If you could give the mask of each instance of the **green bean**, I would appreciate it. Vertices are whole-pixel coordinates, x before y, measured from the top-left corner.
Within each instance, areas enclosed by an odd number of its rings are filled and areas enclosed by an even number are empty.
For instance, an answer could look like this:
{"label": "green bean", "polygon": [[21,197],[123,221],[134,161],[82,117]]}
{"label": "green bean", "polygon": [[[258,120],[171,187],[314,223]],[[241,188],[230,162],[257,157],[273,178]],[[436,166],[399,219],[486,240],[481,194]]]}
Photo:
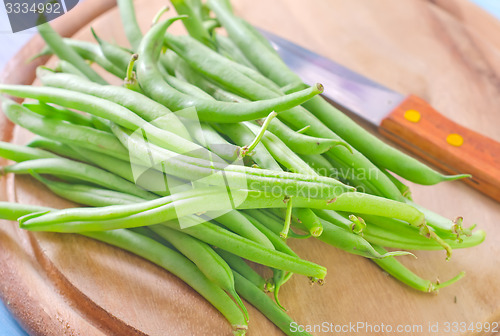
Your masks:
{"label": "green bean", "polygon": [[332,223],[320,218],[323,228],[323,234],[317,238],[328,244],[350,253],[362,256],[366,258],[375,259],[381,259],[393,256],[411,255],[411,253],[403,251],[397,251],[381,254],[376,251],[369,242],[359,235],[356,234]]}
{"label": "green bean", "polygon": [[410,187],[408,186],[402,182],[397,178],[387,171],[382,169],[382,171],[385,175],[389,177],[389,178],[399,190],[404,197],[410,200],[412,200]]}
{"label": "green bean", "polygon": [[[266,132],[262,138],[262,142],[274,159],[287,168],[294,172],[313,176],[318,174],[311,168],[296,154],[292,151],[276,136],[270,132]],[[246,122],[243,124],[247,127],[255,134],[260,131],[260,128],[256,125],[249,122]]]}
{"label": "green bean", "polygon": [[194,121],[191,128],[191,123],[187,122],[187,126],[190,132],[199,144],[213,152],[223,159],[231,163],[233,163],[239,159],[240,147],[234,145],[230,143],[217,132],[212,126],[205,123],[197,124]]}
{"label": "green bean", "polygon": [[243,331],[247,329],[247,323],[245,317],[240,309],[223,290],[210,281],[193,263],[179,253],[145,236],[126,230],[116,230],[105,232],[88,232],[83,235],[113,245],[142,257],[154,263],[170,272],[181,279],[206,299],[226,317],[236,331]]}
{"label": "green bean", "polygon": [[137,92],[142,94],[143,92],[139,84],[138,84],[136,76],[135,71],[133,71],[135,63],[138,59],[138,55],[136,54],[132,54],[129,58],[129,62],[126,69],[126,75],[123,82],[123,86],[127,89]]}
{"label": "green bean", "polygon": [[[289,248],[286,244],[283,239],[276,235],[270,230],[254,218],[246,214],[244,215],[260,230],[264,233],[273,244],[277,250],[287,254],[291,256],[297,256],[293,250]],[[278,305],[281,309],[286,310],[281,304],[279,298],[279,293],[280,287],[290,279],[292,273],[290,271],[287,275],[282,269],[276,268],[272,268],[273,276],[272,281],[274,285],[273,291],[275,300]]]}
{"label": "green bean", "polygon": [[[170,194],[168,186],[165,182],[165,178],[163,174],[156,170],[145,167],[140,167],[136,165],[132,166],[129,162],[118,159],[80,147],[73,146],[69,147],[82,157],[84,158],[84,161],[89,162],[118,176],[141,187],[158,195],[165,196]],[[173,177],[169,177],[170,182],[174,182]],[[142,172],[139,176],[138,171]]]}
{"label": "green bean", "polygon": [[202,24],[203,24],[203,28],[207,31],[209,35],[213,36],[214,31],[215,29],[220,27],[220,26],[219,22],[215,19],[210,18],[205,20],[204,20]]}
{"label": "green bean", "polygon": [[121,69],[127,69],[128,61],[131,57],[132,53],[117,45],[112,44],[100,38],[96,33],[92,27],[91,32],[98,43],[104,57],[117,67]]}
{"label": "green bean", "polygon": [[25,98],[32,98],[42,100],[48,100],[64,107],[77,109],[114,122],[131,130],[136,130],[140,128],[146,133],[149,141],[182,153],[191,152],[197,150],[203,150],[203,148],[177,135],[159,128],[148,123],[128,109],[122,106],[107,100],[78,92],[57,88],[8,85],[0,85],[0,91],[12,95]]}
{"label": "green bean", "polygon": [[[265,226],[270,230],[278,237],[283,225],[283,220],[265,211],[259,210],[250,209],[243,212],[248,215]],[[307,238],[311,235],[300,235],[291,230],[287,233],[289,238],[294,238],[298,239]]]}
{"label": "green bean", "polygon": [[34,177],[48,188],[55,194],[59,196],[72,201],[78,203],[90,206],[102,206],[126,204],[134,203],[143,201],[143,199],[135,196],[111,190],[93,187],[93,186],[78,184],[70,184],[51,180],[44,178],[33,172]]}
{"label": "green bean", "polygon": [[[328,152],[322,155],[329,163],[329,167],[333,167],[333,171],[330,170],[335,177],[345,183],[353,186],[357,188],[357,190],[374,195],[387,197],[382,191],[371,182],[373,175],[378,176],[384,176],[391,185],[391,189],[398,192],[395,192],[392,197],[388,197],[395,200],[402,201],[406,199],[401,194],[399,190],[390,180],[390,179],[377,168],[369,167],[356,167],[350,164],[337,159],[337,157],[330,152]],[[365,176],[368,175],[368,178]]]}
{"label": "green bean", "polygon": [[195,264],[206,277],[229,294],[233,298],[240,307],[247,321],[248,321],[248,313],[243,303],[236,292],[234,285],[234,280],[232,272],[230,268],[224,260],[209,246],[205,243],[184,233],[162,225],[150,226],[151,230],[170,243],[180,252]]}
{"label": "green bean", "polygon": [[[241,123],[232,124],[226,123],[228,124],[222,123],[214,126],[220,131],[225,134],[236,144],[241,147],[242,147],[250,143],[255,138],[254,134],[248,127]],[[254,152],[251,158],[259,167],[264,167],[271,170],[280,171],[282,170],[280,166],[274,159],[269,152],[262,143],[258,143],[256,147]]]}
{"label": "green bean", "polygon": [[7,142],[0,141],[0,157],[17,162],[19,162],[37,159],[46,158],[56,158],[57,156],[51,153],[41,149],[31,148],[24,146],[17,145]]}
{"label": "green bean", "polygon": [[181,78],[192,84],[196,85],[216,99],[221,101],[232,102],[247,102],[249,101],[221,88],[213,83],[207,80],[200,74],[195,71],[182,59],[175,54],[172,53],[172,59],[176,62],[172,62],[172,65],[176,65],[174,69],[172,69],[177,77]]}
{"label": "green bean", "polygon": [[[166,83],[183,94],[203,99],[213,99],[210,95],[201,89],[169,74],[165,72],[162,72],[162,76]],[[159,69],[162,70],[161,66]]]}
{"label": "green bean", "polygon": [[277,116],[277,113],[273,111],[267,116],[263,122],[261,128],[257,127],[254,132],[255,136],[255,137],[249,145],[245,146],[242,147],[241,155],[242,157],[246,155],[247,153],[251,153],[262,139],[262,138],[266,132],[267,127],[271,121],[271,120]]}
{"label": "green bean", "polygon": [[67,38],[63,39],[64,43],[70,47],[79,55],[84,59],[97,64],[108,72],[122,80],[125,76],[126,68],[121,68],[117,66],[107,59],[104,55],[99,45],[90,42]]}
{"label": "green bean", "polygon": [[288,246],[284,240],[279,237],[279,233],[275,234],[273,231],[268,228],[255,218],[251,216],[246,213],[243,213],[245,217],[267,237],[273,244],[276,250],[287,254],[291,256],[295,256],[298,257],[296,253]]}
{"label": "green bean", "polygon": [[229,59],[234,61],[240,64],[242,64],[250,68],[254,68],[253,66],[246,58],[230,39],[225,36],[218,34],[214,34],[215,39],[217,47],[219,53],[222,54]]}
{"label": "green bean", "polygon": [[71,123],[83,126],[93,127],[91,119],[87,116],[80,113],[75,112],[71,110],[53,106],[42,102],[37,102],[35,103],[23,103],[22,105],[27,108],[31,111],[35,113],[39,114],[43,116],[67,121]]}
{"label": "green bean", "polygon": [[71,147],[60,142],[37,136],[29,142],[26,146],[32,148],[37,148],[51,152],[64,157],[79,161],[85,162],[89,163],[87,159],[72,149]]}
{"label": "green bean", "polygon": [[213,47],[213,42],[208,32],[203,25],[202,19],[196,11],[194,11],[191,5],[191,1],[187,0],[171,0],[172,4],[175,8],[177,14],[182,15],[187,15],[187,18],[182,21],[187,30],[190,35],[200,41],[208,45]]}
{"label": "green bean", "polygon": [[286,239],[288,235],[288,233],[290,229],[292,213],[293,202],[293,198],[291,197],[287,197],[289,198],[285,198],[284,202],[286,202],[286,209],[284,225],[279,235],[282,239]]}
{"label": "green bean", "polygon": [[292,130],[278,119],[274,119],[269,126],[269,131],[277,136],[293,151],[298,154],[306,154],[310,155],[317,154],[321,154],[329,150],[335,146],[343,146],[350,150],[350,147],[344,141],[311,136],[299,133]]}
{"label": "green bean", "polygon": [[143,36],[136,18],[135,13],[134,7],[133,0],[117,0],[121,19],[124,30],[127,38],[133,51],[137,50],[141,41]]}
{"label": "green bean", "polygon": [[136,113],[140,117],[158,127],[176,134],[190,141],[190,136],[182,122],[166,107],[139,93],[115,86],[104,86],[94,83],[72,76],[57,74],[52,74],[45,72],[40,72],[39,77],[44,85],[60,88],[68,88],[72,90],[109,100],[126,108]]}
{"label": "green bean", "polygon": [[241,236],[258,243],[265,247],[270,249],[274,249],[274,246],[270,240],[247,219],[244,215],[237,211],[233,210],[224,213],[220,215],[216,213],[208,212],[205,214],[225,227]]}
{"label": "green bean", "polygon": [[320,219],[316,216],[314,212],[309,209],[300,208],[302,209],[293,209],[292,212],[297,219],[303,223],[306,230],[308,232],[314,237],[319,237],[323,231],[323,227]]}
{"label": "green bean", "polygon": [[294,96],[284,96],[262,101],[235,105],[237,103],[219,102],[210,100],[200,99],[188,96],[174,89],[164,82],[159,71],[157,63],[161,47],[157,42],[162,38],[167,28],[172,23],[171,19],[153,26],[143,40],[139,52],[140,57],[137,66],[137,72],[139,83],[144,90],[150,97],[172,109],[177,110],[192,106],[196,107],[200,120],[207,121],[228,123],[255,119],[264,117],[269,113],[274,110],[278,112],[299,104],[322,91],[321,87],[317,85],[303,91],[299,94]]}
{"label": "green bean", "polygon": [[19,218],[28,214],[49,211],[51,210],[51,208],[40,206],[35,205],[23,204],[11,202],[6,202],[0,201],[0,219],[15,221]]}
{"label": "green bean", "polygon": [[95,167],[83,163],[61,158],[49,158],[45,159],[39,159],[21,162],[13,165],[3,167],[3,173],[28,174],[32,171],[41,174],[46,174],[61,175],[79,179],[85,181],[100,185],[110,189],[116,190],[147,199],[155,198],[153,195],[146,191],[137,187],[136,185],[117,176]]}
{"label": "green bean", "polygon": [[463,228],[462,225],[458,225],[455,221],[450,220],[432,211],[421,206],[410,200],[407,200],[406,203],[409,204],[420,211],[424,214],[429,225],[431,227],[441,234],[449,235],[450,233],[454,235],[459,239],[463,235],[470,235],[474,225],[469,228]]}
{"label": "green bean", "polygon": [[267,281],[251,267],[241,258],[231,253],[221,249],[214,250],[226,261],[229,266],[262,291],[269,291]]}
{"label": "green bean", "polygon": [[107,82],[99,75],[71,48],[65,44],[64,40],[60,37],[58,33],[53,30],[49,23],[45,23],[37,26],[37,27],[40,34],[47,44],[51,49],[61,60],[65,60],[73,65],[81,72],[87,77],[91,80],[103,84]]}
{"label": "green bean", "polygon": [[118,140],[111,134],[88,127],[68,123],[58,120],[50,118],[45,118],[12,101],[4,99],[2,109],[5,114],[11,121],[28,130],[38,135],[51,138],[58,141],[68,144],[74,144],[113,156],[122,159],[128,159],[129,155],[126,150]]}
{"label": "green bean", "polygon": [[237,272],[234,272],[235,285],[238,293],[246,300],[263,313],[266,317],[286,334],[292,336],[312,336],[308,333],[303,331],[296,332],[291,330],[291,326],[293,326],[295,322],[273,302],[270,298],[251,282]]}
{"label": "green bean", "polygon": [[338,174],[336,174],[336,170],[324,156],[315,154],[317,155],[300,155],[300,158],[310,166],[317,174],[321,176],[330,177],[335,176],[338,180],[339,178]]}
{"label": "green bean", "polygon": [[268,40],[251,24],[245,20],[241,18],[237,17],[234,18],[239,21],[242,26],[246,27],[247,31],[253,35],[253,37],[260,41],[263,46],[267,48],[270,52],[275,53],[279,58],[279,55],[275,49],[274,49],[269,40]]}
{"label": "green bean", "polygon": [[85,78],[87,78],[84,73],[83,73],[76,67],[72,64],[68,62],[63,60],[59,60],[57,65],[55,69],[57,72],[61,72],[71,74]]}
{"label": "green bean", "polygon": [[[455,277],[445,282],[433,284],[431,281],[423,279],[408,269],[393,257],[382,259],[372,259],[375,263],[385,271],[398,280],[415,289],[425,292],[434,292],[441,288],[443,288],[461,279],[465,274],[465,272],[461,272]],[[388,253],[385,249],[377,245],[373,245],[374,249],[381,254]]]}

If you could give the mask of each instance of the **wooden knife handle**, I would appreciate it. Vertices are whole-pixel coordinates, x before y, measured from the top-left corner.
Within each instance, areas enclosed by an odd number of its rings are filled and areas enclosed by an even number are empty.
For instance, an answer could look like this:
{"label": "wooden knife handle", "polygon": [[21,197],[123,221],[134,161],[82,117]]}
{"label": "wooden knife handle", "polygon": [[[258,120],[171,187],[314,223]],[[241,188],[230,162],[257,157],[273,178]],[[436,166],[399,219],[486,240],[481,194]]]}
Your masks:
{"label": "wooden knife handle", "polygon": [[500,143],[449,120],[434,109],[426,102],[420,98],[410,95],[387,117],[382,121],[379,131],[386,136],[400,145],[450,174],[459,174],[466,173],[471,174],[472,178],[462,180],[495,200],[500,201]]}

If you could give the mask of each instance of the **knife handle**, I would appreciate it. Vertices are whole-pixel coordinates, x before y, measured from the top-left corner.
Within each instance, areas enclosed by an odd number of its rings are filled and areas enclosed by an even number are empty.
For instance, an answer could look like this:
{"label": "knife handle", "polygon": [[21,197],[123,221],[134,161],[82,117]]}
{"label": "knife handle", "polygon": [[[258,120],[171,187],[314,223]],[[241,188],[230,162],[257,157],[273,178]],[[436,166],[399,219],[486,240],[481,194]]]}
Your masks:
{"label": "knife handle", "polygon": [[433,108],[425,101],[418,97],[410,95],[382,121],[379,131],[384,135],[408,150],[421,157],[450,174],[458,174],[467,173],[473,177],[462,180],[495,200],[500,201],[500,143],[494,140],[462,126],[446,118]]}

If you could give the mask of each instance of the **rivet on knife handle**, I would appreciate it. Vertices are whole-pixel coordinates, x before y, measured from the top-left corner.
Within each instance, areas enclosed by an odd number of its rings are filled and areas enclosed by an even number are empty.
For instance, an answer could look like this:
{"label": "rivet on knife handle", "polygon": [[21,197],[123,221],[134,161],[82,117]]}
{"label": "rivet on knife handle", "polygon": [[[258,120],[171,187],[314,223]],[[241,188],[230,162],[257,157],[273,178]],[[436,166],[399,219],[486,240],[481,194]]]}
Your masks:
{"label": "rivet on knife handle", "polygon": [[472,174],[472,178],[463,180],[467,183],[500,202],[500,143],[476,132],[466,128],[448,119],[435,110],[425,101],[411,94],[383,120],[380,127],[380,132],[389,138],[407,149],[451,174],[464,173]]}

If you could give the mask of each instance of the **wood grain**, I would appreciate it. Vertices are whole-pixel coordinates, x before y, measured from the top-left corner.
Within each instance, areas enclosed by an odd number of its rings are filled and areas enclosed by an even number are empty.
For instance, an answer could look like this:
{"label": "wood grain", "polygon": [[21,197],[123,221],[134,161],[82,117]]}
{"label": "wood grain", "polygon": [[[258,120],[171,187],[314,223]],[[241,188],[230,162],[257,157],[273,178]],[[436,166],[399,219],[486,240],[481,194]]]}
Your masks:
{"label": "wood grain", "polygon": [[[236,12],[255,24],[316,51],[403,93],[420,95],[449,118],[499,141],[500,66],[498,34],[488,32],[488,15],[464,1],[373,0],[273,0],[233,1]],[[143,333],[149,335],[230,335],[229,326],[216,310],[178,279],[149,263],[127,253],[76,235],[48,234],[31,234],[17,229],[16,224],[3,222],[0,228],[0,293],[19,320],[34,335],[131,335]],[[419,259],[400,258],[406,265],[425,278],[446,280],[462,270],[467,272],[466,278],[436,295],[428,295],[408,289],[386,275],[368,260],[339,251],[320,242],[309,240],[292,241],[291,245],[301,257],[325,265],[329,271],[326,286],[310,286],[304,277],[296,276],[281,290],[282,302],[289,310],[290,315],[302,324],[318,324],[325,321],[337,324],[364,322],[375,324],[423,324],[424,332],[417,335],[432,335],[427,329],[428,323],[492,321],[500,321],[500,288],[497,283],[500,271],[495,256],[500,254],[499,228],[496,222],[500,215],[500,205],[461,183],[452,182],[431,187],[411,186],[417,202],[450,218],[463,215],[467,224],[476,223],[489,234],[484,245],[465,251],[455,251],[451,262],[445,262],[443,252],[418,252]],[[51,195],[32,179],[7,177],[0,180],[2,199],[61,207],[71,205]],[[117,10],[112,9],[90,23],[102,38],[124,42]],[[254,309],[250,309],[251,318],[250,335],[281,335],[279,331]],[[154,14],[164,3],[159,0],[140,0],[136,2],[141,25],[146,28]],[[31,135],[17,127],[13,129],[4,121],[3,138],[24,144]],[[75,34],[76,38],[92,40],[87,25]],[[173,33],[182,31],[179,25],[174,25]],[[375,335],[375,332],[359,332],[363,335]],[[18,64],[10,73],[20,71]],[[85,0],[89,4],[101,0]]]}

